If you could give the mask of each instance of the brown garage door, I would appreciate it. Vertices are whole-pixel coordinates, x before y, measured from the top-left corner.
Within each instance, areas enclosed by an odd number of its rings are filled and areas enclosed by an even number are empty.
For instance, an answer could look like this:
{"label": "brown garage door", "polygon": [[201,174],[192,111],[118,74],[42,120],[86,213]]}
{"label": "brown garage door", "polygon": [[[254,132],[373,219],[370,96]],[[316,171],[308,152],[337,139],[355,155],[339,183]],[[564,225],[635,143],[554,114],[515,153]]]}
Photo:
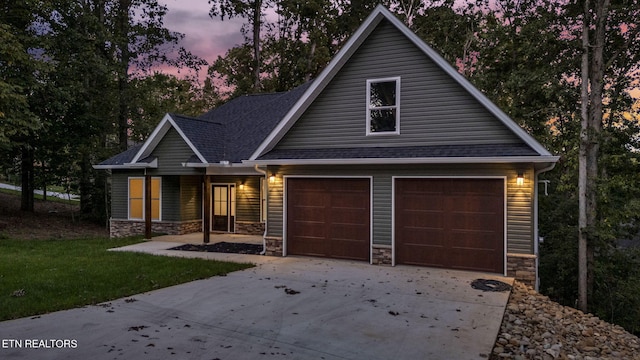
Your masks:
{"label": "brown garage door", "polygon": [[291,254],[360,260],[369,260],[370,246],[370,179],[358,179],[294,178],[287,180],[287,253]]}
{"label": "brown garage door", "polygon": [[504,273],[504,187],[502,179],[397,179],[395,189],[395,225],[396,263],[500,273]]}

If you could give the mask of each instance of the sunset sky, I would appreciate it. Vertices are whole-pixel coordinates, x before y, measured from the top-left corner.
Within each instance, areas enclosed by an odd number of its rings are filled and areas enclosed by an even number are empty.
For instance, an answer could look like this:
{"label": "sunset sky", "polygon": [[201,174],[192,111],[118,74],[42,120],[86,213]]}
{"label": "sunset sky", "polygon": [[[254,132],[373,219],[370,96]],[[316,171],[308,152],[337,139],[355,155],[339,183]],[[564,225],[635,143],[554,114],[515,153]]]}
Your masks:
{"label": "sunset sky", "polygon": [[[172,31],[176,31],[185,34],[185,37],[180,45],[194,54],[204,59],[210,64],[216,59],[218,55],[223,55],[229,49],[242,42],[242,36],[240,32],[243,20],[238,18],[222,21],[209,17],[209,12],[210,6],[207,0],[160,0],[159,3],[164,4],[168,7],[168,12],[165,18],[165,27]],[[206,69],[202,70],[206,75]]]}

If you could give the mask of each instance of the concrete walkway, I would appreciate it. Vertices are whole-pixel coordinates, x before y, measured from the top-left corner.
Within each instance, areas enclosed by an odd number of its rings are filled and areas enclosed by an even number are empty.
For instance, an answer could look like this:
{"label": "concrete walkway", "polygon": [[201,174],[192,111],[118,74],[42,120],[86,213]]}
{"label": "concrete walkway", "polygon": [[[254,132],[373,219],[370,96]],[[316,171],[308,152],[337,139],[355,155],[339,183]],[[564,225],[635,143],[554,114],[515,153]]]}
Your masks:
{"label": "concrete walkway", "polygon": [[[0,323],[0,359],[258,359],[273,358],[298,359],[479,359],[488,357],[496,338],[509,294],[484,292],[471,288],[470,283],[477,278],[496,279],[512,284],[512,279],[484,274],[406,266],[386,267],[357,262],[295,257],[280,258],[251,255],[167,251],[176,242],[150,241],[117,250],[257,263],[256,267],[224,276],[197,281],[138,295],[104,304]],[[24,347],[24,341],[33,339],[56,340],[73,340],[77,346],[65,349]],[[22,340],[22,349],[7,340]]]}

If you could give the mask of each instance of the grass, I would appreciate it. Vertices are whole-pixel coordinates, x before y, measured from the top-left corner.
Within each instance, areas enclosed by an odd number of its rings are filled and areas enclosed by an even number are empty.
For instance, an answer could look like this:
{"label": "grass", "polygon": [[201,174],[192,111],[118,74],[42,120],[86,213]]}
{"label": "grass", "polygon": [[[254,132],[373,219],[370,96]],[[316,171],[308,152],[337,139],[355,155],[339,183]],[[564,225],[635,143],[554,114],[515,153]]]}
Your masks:
{"label": "grass", "polygon": [[250,268],[252,264],[240,264],[198,259],[175,258],[136,253],[118,252],[111,252],[106,249],[133,244],[142,240],[127,238],[125,239],[97,239],[30,241],[20,240],[0,240],[0,321],[35,315],[99,303],[173,285],[214,276],[223,276],[230,272]]}

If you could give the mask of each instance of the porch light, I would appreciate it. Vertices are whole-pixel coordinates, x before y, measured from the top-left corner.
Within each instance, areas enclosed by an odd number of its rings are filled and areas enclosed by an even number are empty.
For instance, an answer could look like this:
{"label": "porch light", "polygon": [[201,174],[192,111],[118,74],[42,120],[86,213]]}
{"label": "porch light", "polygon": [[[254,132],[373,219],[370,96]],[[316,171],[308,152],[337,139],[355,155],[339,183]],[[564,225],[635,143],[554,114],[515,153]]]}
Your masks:
{"label": "porch light", "polygon": [[524,184],[524,176],[522,171],[520,171],[519,173],[518,171],[516,182],[517,186],[523,186]]}
{"label": "porch light", "polygon": [[239,186],[239,190],[242,190],[240,191],[244,190],[244,183],[241,183]]}
{"label": "porch light", "polygon": [[275,183],[276,178],[275,173],[272,173],[269,177],[269,182],[271,183]]}

